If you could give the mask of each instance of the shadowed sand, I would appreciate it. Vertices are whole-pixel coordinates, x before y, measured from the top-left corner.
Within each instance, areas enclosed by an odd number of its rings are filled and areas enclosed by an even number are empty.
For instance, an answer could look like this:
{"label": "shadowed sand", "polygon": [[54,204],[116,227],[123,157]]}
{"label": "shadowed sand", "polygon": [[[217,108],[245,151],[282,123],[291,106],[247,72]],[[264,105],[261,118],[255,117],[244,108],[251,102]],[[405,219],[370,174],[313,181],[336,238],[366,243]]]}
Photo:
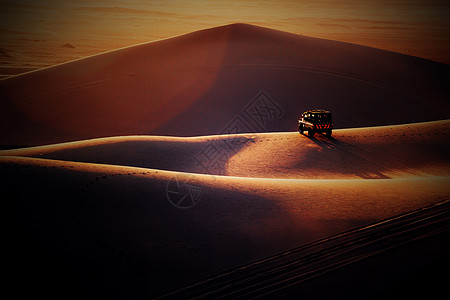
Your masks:
{"label": "shadowed sand", "polygon": [[445,278],[442,274],[448,267],[450,260],[448,256],[449,245],[448,241],[449,235],[448,226],[450,218],[450,201],[442,202],[390,218],[296,247],[285,252],[205,278],[180,289],[173,290],[158,299],[223,299],[227,298],[240,299],[292,298],[300,295],[304,299],[366,299],[427,297],[438,298],[446,289]]}
{"label": "shadowed sand", "polygon": [[[70,271],[71,282],[48,276],[48,280],[56,281],[62,288],[71,288],[75,281],[81,291],[93,290],[103,295],[128,295],[131,288],[136,295],[155,295],[219,271],[257,260],[314,240],[441,201],[450,195],[447,125],[448,121],[404,125],[340,130],[335,131],[334,139],[328,140],[319,135],[314,139],[295,133],[276,133],[210,136],[187,138],[140,136],[108,138],[5,151],[1,151],[0,162],[5,192],[12,192],[11,211],[16,211],[15,222],[22,235],[17,242],[19,249],[38,249],[20,261],[21,267],[47,268],[56,273]],[[228,176],[204,174],[195,157],[212,143],[239,145],[228,149],[228,161],[215,170]],[[49,257],[45,264],[37,258],[41,255],[48,255],[49,248],[62,257]],[[84,269],[91,270],[86,278]],[[57,264],[59,260],[64,261],[64,266]],[[101,280],[109,283],[103,287]],[[90,286],[92,281],[100,286]]]}

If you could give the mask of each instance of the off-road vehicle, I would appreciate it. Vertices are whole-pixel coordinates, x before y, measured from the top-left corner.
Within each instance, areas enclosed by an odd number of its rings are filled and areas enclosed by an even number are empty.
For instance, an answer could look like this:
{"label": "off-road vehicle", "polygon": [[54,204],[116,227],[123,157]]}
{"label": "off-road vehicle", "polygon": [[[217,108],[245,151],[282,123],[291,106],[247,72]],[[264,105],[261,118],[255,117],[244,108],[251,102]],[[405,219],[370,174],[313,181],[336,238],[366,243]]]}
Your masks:
{"label": "off-road vehicle", "polygon": [[313,137],[316,132],[325,133],[327,137],[331,137],[332,133],[333,124],[332,123],[332,115],[330,111],[320,109],[315,110],[309,110],[303,113],[298,122],[298,129],[300,134],[303,134],[304,131],[308,131],[308,136]]}

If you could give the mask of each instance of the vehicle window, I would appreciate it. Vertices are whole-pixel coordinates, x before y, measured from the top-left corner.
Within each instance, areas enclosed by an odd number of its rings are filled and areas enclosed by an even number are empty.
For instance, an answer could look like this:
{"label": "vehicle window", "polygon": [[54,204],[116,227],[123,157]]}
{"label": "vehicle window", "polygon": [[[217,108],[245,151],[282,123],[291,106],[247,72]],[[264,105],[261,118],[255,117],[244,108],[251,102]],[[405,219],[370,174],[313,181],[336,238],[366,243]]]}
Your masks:
{"label": "vehicle window", "polygon": [[330,119],[330,115],[328,114],[317,114],[316,116],[316,120],[320,122],[328,122]]}

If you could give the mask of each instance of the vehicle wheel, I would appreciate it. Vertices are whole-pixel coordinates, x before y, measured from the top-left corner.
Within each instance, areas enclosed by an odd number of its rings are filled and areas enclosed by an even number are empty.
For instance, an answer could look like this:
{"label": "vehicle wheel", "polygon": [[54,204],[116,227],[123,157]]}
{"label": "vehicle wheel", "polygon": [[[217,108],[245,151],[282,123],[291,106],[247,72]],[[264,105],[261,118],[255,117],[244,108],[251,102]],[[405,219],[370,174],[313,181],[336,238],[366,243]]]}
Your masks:
{"label": "vehicle wheel", "polygon": [[309,137],[313,137],[315,133],[316,132],[312,129],[309,129],[308,131],[308,135]]}
{"label": "vehicle wheel", "polygon": [[303,128],[303,124],[300,124],[298,129],[300,134],[303,134],[304,129]]}
{"label": "vehicle wheel", "polygon": [[328,138],[332,136],[332,130],[327,130],[326,135]]}

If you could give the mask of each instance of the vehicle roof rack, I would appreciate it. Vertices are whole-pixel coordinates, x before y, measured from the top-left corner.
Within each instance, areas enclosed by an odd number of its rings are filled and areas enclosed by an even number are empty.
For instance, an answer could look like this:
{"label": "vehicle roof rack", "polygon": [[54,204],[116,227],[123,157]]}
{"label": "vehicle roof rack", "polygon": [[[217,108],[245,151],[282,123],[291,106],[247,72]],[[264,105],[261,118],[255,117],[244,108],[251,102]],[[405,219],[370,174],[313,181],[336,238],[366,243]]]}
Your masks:
{"label": "vehicle roof rack", "polygon": [[315,109],[313,110],[309,110],[303,113],[330,113],[332,112],[322,109]]}

